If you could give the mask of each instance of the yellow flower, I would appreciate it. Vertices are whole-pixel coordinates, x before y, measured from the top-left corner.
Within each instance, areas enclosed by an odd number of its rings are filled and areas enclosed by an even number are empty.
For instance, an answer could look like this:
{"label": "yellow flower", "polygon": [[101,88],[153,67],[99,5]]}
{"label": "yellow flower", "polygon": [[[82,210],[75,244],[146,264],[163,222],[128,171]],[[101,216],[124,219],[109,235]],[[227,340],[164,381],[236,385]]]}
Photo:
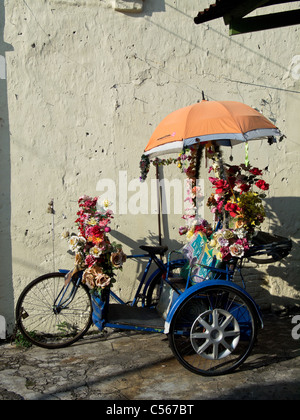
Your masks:
{"label": "yellow flower", "polygon": [[223,256],[222,258],[222,253],[220,252],[218,252],[216,256],[216,257],[218,260],[222,260]]}
{"label": "yellow flower", "polygon": [[214,239],[212,239],[209,243],[210,246],[212,247],[216,247],[217,245],[217,241]]}
{"label": "yellow flower", "polygon": [[109,200],[107,199],[106,198],[103,202],[103,206],[106,208],[108,208],[111,204]]}
{"label": "yellow flower", "polygon": [[93,226],[97,224],[97,220],[93,217],[92,216],[88,222],[88,226],[89,225]]}
{"label": "yellow flower", "polygon": [[187,239],[189,240],[193,237],[194,233],[193,230],[189,230],[186,235]]}

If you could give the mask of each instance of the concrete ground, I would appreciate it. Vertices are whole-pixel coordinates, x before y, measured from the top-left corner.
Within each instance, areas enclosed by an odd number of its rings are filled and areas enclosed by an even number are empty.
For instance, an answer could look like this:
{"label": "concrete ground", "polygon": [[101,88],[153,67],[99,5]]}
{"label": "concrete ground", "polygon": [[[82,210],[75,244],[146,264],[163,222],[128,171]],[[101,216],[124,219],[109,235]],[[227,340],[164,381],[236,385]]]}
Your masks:
{"label": "concrete ground", "polygon": [[160,334],[145,334],[110,330],[105,338],[101,338],[99,334],[84,339],[70,347],[58,350],[47,350],[36,347],[32,347],[28,349],[20,348],[5,342],[0,342],[0,400],[102,400],[109,404],[116,401],[124,405],[124,401],[136,401],[171,400],[171,404],[193,404],[192,400],[300,400],[300,341],[299,337],[300,329],[292,321],[292,317],[281,317],[269,314],[264,316],[265,327],[259,334],[258,341],[251,355],[243,365],[234,373],[218,377],[205,377],[193,374],[187,370],[174,358],[165,336]]}

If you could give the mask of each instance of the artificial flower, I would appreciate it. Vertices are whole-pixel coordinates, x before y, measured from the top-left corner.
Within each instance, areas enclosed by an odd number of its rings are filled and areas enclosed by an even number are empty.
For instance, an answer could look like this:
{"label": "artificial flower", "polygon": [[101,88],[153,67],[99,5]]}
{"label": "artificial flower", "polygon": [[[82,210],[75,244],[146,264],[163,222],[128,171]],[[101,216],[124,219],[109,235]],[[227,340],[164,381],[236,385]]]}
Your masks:
{"label": "artificial flower", "polygon": [[95,278],[95,283],[96,287],[101,287],[102,289],[110,285],[111,281],[111,278],[107,275],[100,275]]}
{"label": "artificial flower", "polygon": [[249,168],[249,172],[252,174],[257,176],[258,175],[262,175],[262,171],[258,168],[254,167],[250,169]]}
{"label": "artificial flower", "polygon": [[182,235],[186,234],[188,230],[188,227],[186,226],[182,226],[184,227],[180,227],[179,230],[179,234]]}
{"label": "artificial flower", "polygon": [[102,250],[99,247],[95,246],[91,248],[89,252],[92,257],[93,255],[96,259],[98,257],[102,254]]}
{"label": "artificial flower", "polygon": [[122,267],[123,264],[126,260],[126,256],[122,250],[120,250],[117,252],[112,253],[110,259],[113,266],[118,268]]}
{"label": "artificial flower", "polygon": [[241,244],[235,243],[229,247],[230,254],[234,257],[236,257],[241,258],[244,254],[244,248]]}
{"label": "artificial flower", "polygon": [[258,180],[255,184],[257,187],[263,190],[268,190],[269,188],[269,184],[267,183],[263,180]]}
{"label": "artificial flower", "polygon": [[85,259],[85,264],[89,267],[93,266],[96,262],[97,260],[94,256],[90,255],[87,255]]}
{"label": "artificial flower", "polygon": [[85,239],[81,237],[74,235],[72,235],[69,240],[69,246],[70,250],[74,252],[78,251],[85,242]]}
{"label": "artificial flower", "polygon": [[85,261],[83,253],[79,252],[77,252],[75,256],[75,265],[79,266],[84,265]]}
{"label": "artificial flower", "polygon": [[231,257],[231,255],[230,250],[228,246],[225,246],[220,249],[221,256],[222,254],[222,259],[225,261],[230,259]]}
{"label": "artificial flower", "polygon": [[91,268],[93,267],[89,267],[89,268],[85,270],[82,276],[82,283],[87,285],[89,289],[91,289],[95,288],[95,276],[93,272],[91,272]]}
{"label": "artificial flower", "polygon": [[236,203],[232,202],[227,202],[224,208],[225,210],[229,212],[230,216],[234,218],[235,217],[239,214],[240,209],[238,205]]}

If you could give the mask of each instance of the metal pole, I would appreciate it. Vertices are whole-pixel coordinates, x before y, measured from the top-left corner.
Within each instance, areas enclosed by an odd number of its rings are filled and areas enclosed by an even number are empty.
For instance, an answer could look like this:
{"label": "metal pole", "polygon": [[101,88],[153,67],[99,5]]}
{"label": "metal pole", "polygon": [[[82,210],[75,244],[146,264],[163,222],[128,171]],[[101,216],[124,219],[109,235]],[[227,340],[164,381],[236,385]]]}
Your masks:
{"label": "metal pole", "polygon": [[159,169],[157,164],[156,167],[156,174],[157,192],[158,211],[158,226],[159,242],[160,247],[162,244],[161,225],[161,196],[160,192],[159,175]]}

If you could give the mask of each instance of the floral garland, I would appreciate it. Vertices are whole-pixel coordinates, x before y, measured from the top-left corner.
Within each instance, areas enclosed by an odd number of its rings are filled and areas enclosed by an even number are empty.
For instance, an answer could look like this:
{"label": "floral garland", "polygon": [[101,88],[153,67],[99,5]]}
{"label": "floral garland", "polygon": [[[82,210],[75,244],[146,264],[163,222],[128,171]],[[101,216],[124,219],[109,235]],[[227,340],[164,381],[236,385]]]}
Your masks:
{"label": "floral garland", "polygon": [[195,178],[195,159],[197,152],[197,148],[192,148],[188,149],[183,149],[178,156],[179,157],[173,158],[162,159],[156,158],[150,160],[148,156],[143,154],[141,157],[140,163],[139,165],[141,174],[140,175],[140,181],[143,182],[146,180],[149,172],[151,162],[155,166],[167,166],[172,164],[176,164],[178,168],[190,178]]}
{"label": "floral garland", "polygon": [[80,210],[76,213],[78,217],[75,222],[79,230],[79,234],[70,234],[67,232],[63,234],[63,238],[67,238],[70,250],[75,253],[75,268],[71,271],[70,277],[80,270],[84,270],[82,277],[82,282],[87,285],[90,289],[96,291],[100,294],[103,289],[111,285],[114,281],[114,269],[122,269],[123,264],[126,260],[126,255],[123,253],[121,245],[114,242],[111,243],[107,235],[112,230],[109,226],[113,217],[113,212],[108,208],[110,204],[106,199],[103,204],[97,209],[98,197],[93,198],[85,195],[79,198],[78,202]]}

